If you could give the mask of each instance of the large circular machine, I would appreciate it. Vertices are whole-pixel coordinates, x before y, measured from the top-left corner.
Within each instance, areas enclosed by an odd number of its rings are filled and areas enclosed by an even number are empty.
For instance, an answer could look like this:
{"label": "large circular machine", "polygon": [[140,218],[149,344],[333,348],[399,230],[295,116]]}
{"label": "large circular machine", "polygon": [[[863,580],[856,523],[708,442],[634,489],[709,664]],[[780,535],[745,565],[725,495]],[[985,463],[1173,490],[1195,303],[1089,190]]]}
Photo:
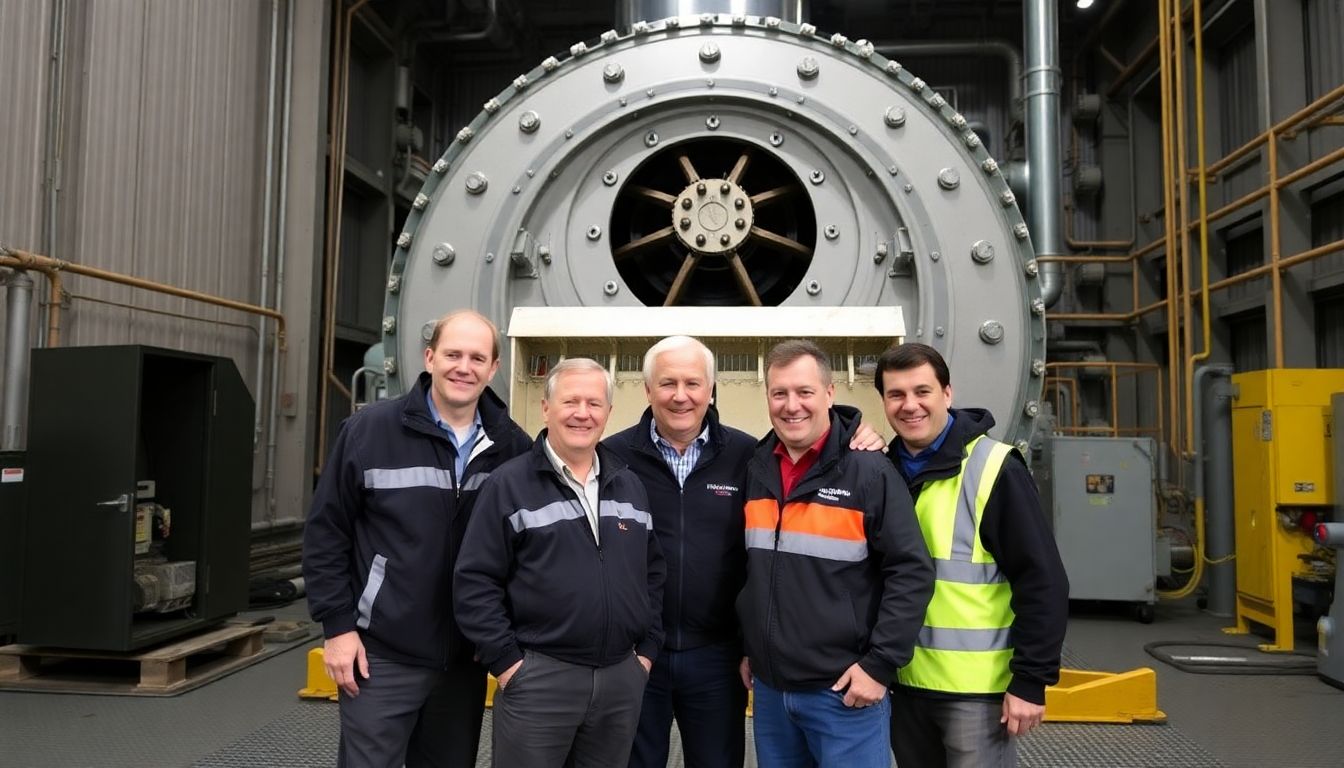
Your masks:
{"label": "large circular machine", "polygon": [[926,83],[864,41],[819,34],[812,26],[750,15],[706,14],[633,24],[630,34],[608,31],[593,45],[575,44],[566,58],[548,58],[490,101],[436,164],[399,237],[387,286],[384,347],[390,393],[400,392],[421,370],[424,324],[450,308],[474,306],[506,329],[514,307],[733,306],[900,306],[908,339],[940,348],[952,367],[955,404],[988,406],[999,420],[996,436],[1019,443],[1030,435],[1044,376],[1044,312],[1028,230],[1004,176],[966,120]]}

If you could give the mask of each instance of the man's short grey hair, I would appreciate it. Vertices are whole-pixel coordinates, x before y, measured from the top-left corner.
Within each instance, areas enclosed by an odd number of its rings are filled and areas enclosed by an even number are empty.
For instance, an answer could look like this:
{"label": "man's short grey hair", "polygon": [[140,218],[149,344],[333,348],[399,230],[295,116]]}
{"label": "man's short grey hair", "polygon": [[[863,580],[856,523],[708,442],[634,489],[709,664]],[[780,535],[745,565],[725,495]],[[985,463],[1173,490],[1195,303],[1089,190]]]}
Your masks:
{"label": "man's short grey hair", "polygon": [[550,370],[544,383],[543,398],[548,401],[553,397],[556,381],[562,374],[593,371],[600,372],[604,375],[607,403],[610,407],[613,403],[614,391],[614,380],[612,374],[598,362],[590,358],[583,357],[565,358]]}
{"label": "man's short grey hair", "polygon": [[706,345],[693,337],[682,335],[674,335],[662,339],[649,348],[643,360],[643,378],[646,386],[652,386],[656,359],[660,354],[690,348],[700,352],[704,360],[704,365],[707,378],[707,384],[712,387],[715,382],[716,367],[714,354]]}

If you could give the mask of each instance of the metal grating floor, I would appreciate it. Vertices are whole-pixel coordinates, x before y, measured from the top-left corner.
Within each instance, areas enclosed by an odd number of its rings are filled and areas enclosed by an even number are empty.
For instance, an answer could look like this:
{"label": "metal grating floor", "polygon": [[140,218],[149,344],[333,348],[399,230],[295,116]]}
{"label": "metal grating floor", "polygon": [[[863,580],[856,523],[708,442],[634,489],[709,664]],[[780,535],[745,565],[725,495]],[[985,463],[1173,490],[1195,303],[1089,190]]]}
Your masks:
{"label": "metal grating floor", "polygon": [[[1021,768],[1221,768],[1222,764],[1178,730],[1169,726],[1113,726],[1066,724],[1048,724],[1019,743]],[[259,766],[288,766],[294,768],[326,768],[335,764],[338,729],[337,706],[326,702],[306,702],[295,706],[277,720],[233,744],[194,764],[194,768],[255,768]],[[490,713],[487,709],[477,766],[489,767]],[[675,733],[669,766],[679,766],[683,760]],[[748,767],[757,766],[751,742],[751,723],[748,719]]]}

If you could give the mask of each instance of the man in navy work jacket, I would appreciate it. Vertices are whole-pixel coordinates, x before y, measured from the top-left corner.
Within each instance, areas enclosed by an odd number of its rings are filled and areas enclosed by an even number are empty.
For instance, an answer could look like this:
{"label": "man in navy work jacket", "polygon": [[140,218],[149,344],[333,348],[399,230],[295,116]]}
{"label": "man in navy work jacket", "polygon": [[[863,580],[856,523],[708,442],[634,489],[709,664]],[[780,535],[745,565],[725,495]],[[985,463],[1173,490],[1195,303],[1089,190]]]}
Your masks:
{"label": "man in navy work jacket", "polygon": [[529,453],[500,466],[483,488],[454,577],[457,621],[499,683],[492,719],[493,764],[502,768],[623,766],[628,760],[647,676],[662,644],[661,605],[665,568],[652,527],[645,490],[637,478],[617,456],[598,444],[612,407],[612,376],[592,359],[572,358],[555,365],[546,380],[542,405],[545,427]]}
{"label": "man in navy work jacket", "polygon": [[898,667],[909,662],[933,588],[933,571],[905,485],[884,455],[847,448],[860,419],[857,409],[836,405],[827,354],[810,341],[785,341],[773,348],[766,358],[766,389],[773,432],[762,440],[749,464],[745,537],[748,555],[747,582],[737,602],[749,661],[743,663],[743,676],[754,675],[755,748],[763,767],[889,768],[889,702],[886,685]]}
{"label": "man in navy work jacket", "polygon": [[326,670],[339,686],[341,732],[338,765],[366,767],[475,766],[487,676],[452,618],[451,575],[480,484],[499,464],[526,451],[531,440],[509,417],[503,402],[486,387],[499,365],[499,335],[488,319],[473,311],[457,311],[438,319],[425,353],[425,372],[403,397],[370,405],[344,421],[318,484],[304,534],[303,569],[312,616],[323,625]]}
{"label": "man in navy work jacket", "polygon": [[1023,458],[1012,447],[985,435],[995,422],[987,411],[976,408],[953,409],[950,373],[943,357],[927,344],[907,343],[886,351],[878,360],[874,379],[888,419],[898,434],[888,454],[910,487],[920,525],[934,562],[937,584],[912,661],[899,670],[892,691],[892,747],[899,764],[937,768],[1010,768],[1017,764],[1015,739],[1036,727],[1044,715],[1045,687],[1057,682],[1067,621],[1068,581],[1058,550]]}

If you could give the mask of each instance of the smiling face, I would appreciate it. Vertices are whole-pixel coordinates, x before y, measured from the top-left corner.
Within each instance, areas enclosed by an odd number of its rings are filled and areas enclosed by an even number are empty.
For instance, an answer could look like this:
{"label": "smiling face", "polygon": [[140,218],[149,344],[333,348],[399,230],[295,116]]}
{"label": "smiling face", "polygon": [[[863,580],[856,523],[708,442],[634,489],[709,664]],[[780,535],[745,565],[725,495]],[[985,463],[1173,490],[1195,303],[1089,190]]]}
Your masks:
{"label": "smiling face", "polygon": [[932,365],[925,363],[906,370],[886,370],[882,373],[884,410],[888,420],[910,453],[915,455],[932,445],[946,426],[952,401],[952,389],[941,385]]}
{"label": "smiling face", "polygon": [[568,459],[586,456],[592,453],[601,437],[611,410],[611,404],[607,396],[607,377],[601,370],[572,370],[558,374],[554,380],[551,396],[542,400],[542,414],[552,448],[563,458]]}
{"label": "smiling face", "polygon": [[660,353],[656,356],[650,381],[645,384],[646,394],[658,432],[665,439],[679,447],[687,445],[699,435],[709,406],[712,385],[705,367],[704,355],[696,348],[688,346]]}
{"label": "smiling face", "polygon": [[826,383],[816,359],[809,355],[804,355],[788,363],[769,367],[766,372],[768,407],[773,429],[779,440],[794,457],[810,448],[830,426],[829,410],[833,402],[834,386]]}
{"label": "smiling face", "polygon": [[481,394],[499,367],[499,362],[494,353],[494,334],[490,326],[474,314],[463,314],[443,323],[433,346],[425,349],[425,368],[431,375],[432,397],[441,414],[470,409],[474,411]]}

